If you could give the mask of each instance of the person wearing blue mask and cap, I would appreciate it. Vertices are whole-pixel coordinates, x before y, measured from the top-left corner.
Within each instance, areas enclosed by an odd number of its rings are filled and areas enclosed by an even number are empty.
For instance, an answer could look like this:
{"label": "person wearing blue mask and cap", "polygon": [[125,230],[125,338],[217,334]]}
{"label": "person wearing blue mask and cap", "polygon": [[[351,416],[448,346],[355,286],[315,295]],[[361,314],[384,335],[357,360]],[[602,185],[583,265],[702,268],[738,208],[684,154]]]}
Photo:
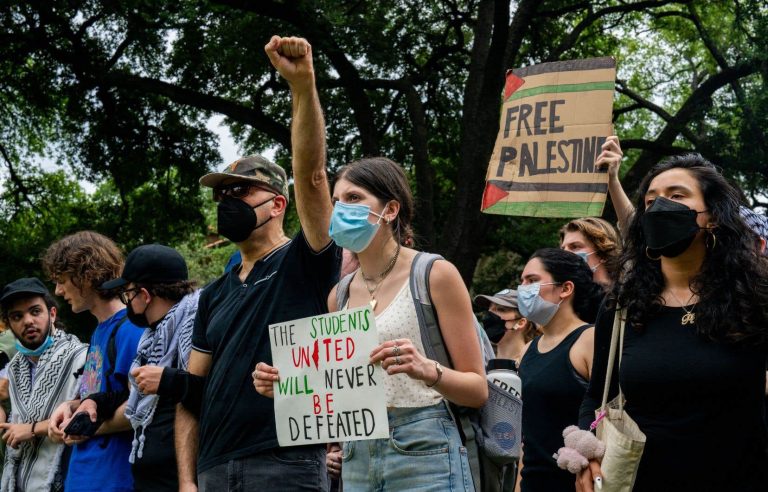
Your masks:
{"label": "person wearing blue mask and cap", "polygon": [[52,412],[62,403],[75,397],[78,392],[88,346],[57,325],[57,304],[45,286],[38,278],[20,278],[6,285],[0,293],[0,306],[3,321],[15,336],[17,352],[8,364],[9,392],[13,410],[8,423],[1,423],[0,427],[4,432],[2,438],[8,445],[0,491],[59,490],[63,487],[62,464],[65,445],[48,439],[48,419]]}

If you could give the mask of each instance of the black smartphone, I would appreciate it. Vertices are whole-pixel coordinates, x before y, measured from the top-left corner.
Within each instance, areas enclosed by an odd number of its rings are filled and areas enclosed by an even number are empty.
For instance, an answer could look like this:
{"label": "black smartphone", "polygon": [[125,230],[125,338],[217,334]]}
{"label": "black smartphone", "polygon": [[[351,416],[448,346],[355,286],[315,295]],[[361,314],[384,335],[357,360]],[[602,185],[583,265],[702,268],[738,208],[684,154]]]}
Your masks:
{"label": "black smartphone", "polygon": [[100,422],[92,422],[88,413],[86,412],[80,412],[74,415],[74,416],[64,431],[65,435],[78,436],[84,436],[89,437],[93,436],[102,423]]}

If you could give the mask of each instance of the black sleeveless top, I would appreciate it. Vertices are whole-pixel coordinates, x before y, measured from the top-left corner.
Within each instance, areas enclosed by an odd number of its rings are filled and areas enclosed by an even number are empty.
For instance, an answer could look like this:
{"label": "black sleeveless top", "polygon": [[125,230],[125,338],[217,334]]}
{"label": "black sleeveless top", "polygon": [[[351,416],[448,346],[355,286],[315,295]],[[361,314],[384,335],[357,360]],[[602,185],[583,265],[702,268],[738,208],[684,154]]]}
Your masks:
{"label": "black sleeveless top", "polygon": [[535,338],[521,361],[519,372],[522,382],[523,417],[522,421],[523,445],[523,465],[521,487],[522,492],[545,492],[574,491],[575,475],[558,468],[553,456],[563,445],[562,430],[569,425],[577,425],[580,406],[588,385],[587,381],[576,371],[570,360],[569,354],[571,348],[585,330],[592,325],[583,325],[569,334],[553,349],[545,353],[540,353],[538,349],[539,337]]}

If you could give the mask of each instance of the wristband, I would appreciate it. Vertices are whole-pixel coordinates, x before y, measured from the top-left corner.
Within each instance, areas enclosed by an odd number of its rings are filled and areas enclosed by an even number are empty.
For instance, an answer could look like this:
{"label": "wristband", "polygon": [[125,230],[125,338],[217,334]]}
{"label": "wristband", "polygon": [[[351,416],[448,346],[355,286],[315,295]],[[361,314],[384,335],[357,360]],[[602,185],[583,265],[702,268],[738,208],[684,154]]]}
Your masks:
{"label": "wristband", "polygon": [[440,381],[443,375],[443,370],[439,362],[435,361],[435,366],[437,374],[437,377],[435,381],[431,384],[430,384],[425,385],[429,388],[431,388],[437,385]]}
{"label": "wristband", "polygon": [[34,438],[35,436],[35,427],[38,422],[34,421],[33,422],[31,427],[31,431]]}

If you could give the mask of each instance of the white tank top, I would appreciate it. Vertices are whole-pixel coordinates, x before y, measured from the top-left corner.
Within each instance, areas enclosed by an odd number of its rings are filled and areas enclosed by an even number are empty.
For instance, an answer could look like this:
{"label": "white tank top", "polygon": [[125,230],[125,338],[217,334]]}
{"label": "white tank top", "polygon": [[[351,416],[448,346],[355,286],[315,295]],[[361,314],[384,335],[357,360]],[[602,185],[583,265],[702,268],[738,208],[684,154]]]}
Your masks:
{"label": "white tank top", "polygon": [[[410,289],[409,281],[406,281],[391,303],[375,319],[380,344],[390,340],[408,338],[419,352],[424,355],[424,350],[417,316]],[[434,389],[428,388],[424,382],[414,379],[405,374],[385,375],[384,382],[388,407],[402,408],[407,407],[423,407],[437,404],[443,399],[442,395]]]}

